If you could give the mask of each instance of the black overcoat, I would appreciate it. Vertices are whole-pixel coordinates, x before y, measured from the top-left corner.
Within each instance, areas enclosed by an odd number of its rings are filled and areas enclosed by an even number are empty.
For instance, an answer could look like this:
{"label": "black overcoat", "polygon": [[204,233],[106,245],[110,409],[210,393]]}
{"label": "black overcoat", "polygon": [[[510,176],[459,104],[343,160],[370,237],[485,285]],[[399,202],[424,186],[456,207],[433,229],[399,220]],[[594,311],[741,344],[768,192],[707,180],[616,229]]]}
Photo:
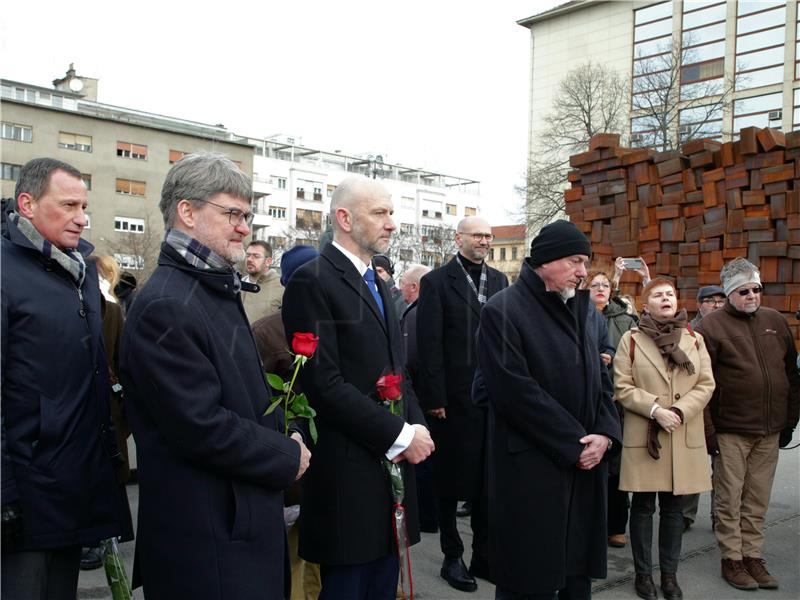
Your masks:
{"label": "black overcoat", "polygon": [[133,585],[142,584],[148,600],[187,598],[206,600],[281,599],[288,593],[285,526],[283,516],[283,491],[293,483],[299,467],[299,446],[279,431],[280,415],[261,416],[270,401],[258,354],[231,270],[200,270],[189,265],[172,247],[163,244],[158,266],[128,312],[121,345],[120,370],[126,397],[126,408],[136,442],[139,485],[139,512]]}
{"label": "black overcoat", "polygon": [[[470,499],[476,496],[482,483],[485,448],[486,411],[474,404],[471,398],[471,388],[477,365],[477,356],[475,350],[475,336],[480,320],[481,306],[458,262],[459,258],[454,256],[449,262],[422,277],[417,313],[417,332],[419,359],[419,384],[421,391],[420,405],[426,410],[446,407],[446,419],[429,418],[436,451],[432,457],[434,472],[434,492],[439,497],[457,499]],[[508,279],[498,270],[487,267],[487,298],[508,286]]]}
{"label": "black overcoat", "polygon": [[[117,534],[132,539],[132,527],[124,487],[118,485],[111,456],[116,452],[116,440],[110,417],[108,371],[103,341],[98,277],[94,263],[89,262],[81,289],[58,263],[42,255],[9,219],[7,237],[2,239],[2,346],[0,350],[2,411],[2,505],[18,503],[22,510],[23,537],[20,550],[40,550],[82,545],[89,546]],[[94,247],[82,239],[76,250],[87,257]]]}
{"label": "black overcoat", "polygon": [[607,467],[605,461],[590,471],[580,470],[576,465],[583,447],[578,440],[591,432],[611,437],[615,454],[620,448],[619,421],[611,400],[607,373],[600,360],[596,308],[590,303],[588,291],[579,291],[565,304],[557,293],[546,291],[543,281],[526,261],[517,282],[488,301],[483,310],[477,344],[479,363],[489,394],[488,460],[489,486],[490,569],[498,585],[521,594],[543,593],[563,588],[566,575],[582,575],[600,579],[606,576],[606,509]]}
{"label": "black overcoat", "polygon": [[[393,415],[378,403],[375,385],[380,376],[389,370],[404,371],[401,334],[390,293],[380,278],[376,278],[386,314],[383,318],[365,282],[351,261],[332,244],[323,249],[320,256],[298,268],[285,289],[282,313],[288,343],[296,332],[312,332],[319,337],[317,352],[301,371],[302,386],[317,414],[318,443],[312,448],[311,465],[303,478],[300,524],[299,555],[308,561],[330,565],[353,565],[369,562],[395,551],[392,528],[392,498],[389,480],[381,460],[403,430],[403,419]],[[419,536],[413,466],[403,463],[410,543],[419,542]],[[412,424],[425,422],[407,376],[403,384],[405,421]]]}

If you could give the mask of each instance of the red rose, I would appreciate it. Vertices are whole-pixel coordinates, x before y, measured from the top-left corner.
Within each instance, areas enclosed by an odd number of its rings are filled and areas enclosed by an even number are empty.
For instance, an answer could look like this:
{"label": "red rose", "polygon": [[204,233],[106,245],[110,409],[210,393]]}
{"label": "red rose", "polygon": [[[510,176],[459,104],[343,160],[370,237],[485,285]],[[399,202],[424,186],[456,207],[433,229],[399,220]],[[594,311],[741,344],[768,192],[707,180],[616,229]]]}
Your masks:
{"label": "red rose", "polygon": [[395,401],[401,398],[402,394],[401,385],[402,379],[402,375],[392,373],[381,376],[377,381],[376,386],[378,394],[381,400]]}
{"label": "red rose", "polygon": [[311,333],[305,333],[295,332],[292,341],[292,349],[295,354],[298,354],[309,358],[312,357],[317,347],[319,337]]}

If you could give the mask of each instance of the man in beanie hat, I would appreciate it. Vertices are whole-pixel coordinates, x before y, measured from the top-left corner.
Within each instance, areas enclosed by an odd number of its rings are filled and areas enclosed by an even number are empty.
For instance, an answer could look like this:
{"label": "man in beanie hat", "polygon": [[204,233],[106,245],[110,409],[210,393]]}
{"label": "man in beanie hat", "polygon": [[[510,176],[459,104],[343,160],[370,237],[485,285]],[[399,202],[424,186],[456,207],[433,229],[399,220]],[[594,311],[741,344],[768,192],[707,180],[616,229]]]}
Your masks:
{"label": "man in beanie hat", "polygon": [[740,256],[723,266],[720,277],[727,301],[723,308],[704,317],[698,328],[705,340],[712,364],[716,389],[705,411],[706,440],[709,453],[714,457],[715,533],[722,557],[721,566],[722,577],[732,586],[741,589],[778,588],[778,581],[765,568],[762,552],[764,540],[763,526],[778,458],[778,448],[788,445],[797,422],[800,399],[800,379],[796,367],[797,355],[792,334],[785,319],[778,311],[760,305],[763,292],[758,268]]}
{"label": "man in beanie hat", "polygon": [[395,306],[398,318],[402,315],[407,305],[404,301],[402,292],[397,286],[393,277],[395,273],[394,265],[390,258],[384,254],[376,254],[372,259],[372,264],[376,274],[385,282]]}
{"label": "man in beanie hat", "polygon": [[[450,261],[421,278],[417,314],[420,401],[426,412],[437,451],[432,457],[433,487],[438,513],[443,561],[440,574],[450,586],[462,591],[477,590],[476,577],[489,579],[487,518],[484,481],[486,410],[475,406],[471,393],[477,362],[475,338],[482,309],[488,299],[509,285],[506,276],[485,263],[493,237],[489,223],[481,217],[471,216],[459,221],[455,238],[458,252]],[[457,528],[456,512],[459,499],[472,501],[470,524],[473,533],[472,552],[469,571],[462,559],[464,546]]]}
{"label": "man in beanie hat", "polygon": [[488,443],[490,566],[497,585],[497,598],[553,598],[557,590],[571,599],[591,597],[591,578],[606,578],[606,506],[608,473],[605,457],[608,452],[619,453],[621,435],[618,417],[612,402],[609,377],[600,357],[602,315],[592,305],[588,290],[577,290],[592,251],[588,239],[571,222],[560,220],[545,226],[531,243],[531,257],[525,260],[518,281],[489,300],[484,308],[477,338],[478,363],[489,395]]}

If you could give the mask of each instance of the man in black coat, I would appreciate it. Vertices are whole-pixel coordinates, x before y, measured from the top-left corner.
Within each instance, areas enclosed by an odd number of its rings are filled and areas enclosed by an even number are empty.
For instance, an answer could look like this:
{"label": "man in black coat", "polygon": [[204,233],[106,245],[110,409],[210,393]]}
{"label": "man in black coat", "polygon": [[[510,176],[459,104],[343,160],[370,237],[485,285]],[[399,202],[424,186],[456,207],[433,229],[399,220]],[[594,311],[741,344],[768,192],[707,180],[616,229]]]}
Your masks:
{"label": "man in black coat", "polygon": [[588,239],[569,221],[557,221],[543,228],[532,244],[531,256],[523,265],[518,282],[491,299],[483,309],[477,343],[478,359],[489,396],[488,472],[489,485],[490,567],[497,584],[497,599],[553,599],[556,593],[572,600],[591,598],[591,578],[606,577],[606,503],[607,467],[604,458],[611,447],[618,453],[621,437],[617,413],[612,404],[609,379],[600,357],[600,336],[604,334],[587,290],[576,291],[592,251]]}
{"label": "man in black coat", "polygon": [[[434,490],[437,500],[441,548],[444,555],[441,575],[452,587],[464,591],[473,591],[478,588],[474,576],[488,578],[488,539],[484,481],[486,410],[475,405],[471,397],[471,388],[477,365],[475,338],[482,308],[487,299],[509,285],[506,276],[484,263],[493,238],[488,222],[479,217],[467,217],[458,224],[455,242],[460,251],[446,264],[422,278],[417,319],[419,346],[419,367],[422,405],[430,419],[432,436],[438,451],[433,457]],[[456,526],[456,511],[458,500],[472,501],[473,551],[469,573],[462,559],[464,547]]]}
{"label": "man in black coat", "polygon": [[139,513],[133,585],[143,585],[147,600],[191,599],[196,600],[278,600],[290,596],[282,494],[306,469],[310,458],[299,433],[283,436],[282,412],[263,416],[271,398],[240,294],[241,282],[233,266],[245,258],[242,240],[249,234],[251,187],[249,178],[224,155],[186,155],[171,168],[164,183],[160,206],[167,230],[158,265],[127,314],[121,347],[120,365],[128,415],[136,442],[139,484]]}
{"label": "man in black coat", "polygon": [[108,369],[102,335],[100,293],[96,265],[86,260],[94,248],[80,237],[86,225],[87,193],[79,170],[63,162],[41,157],[23,165],[16,188],[15,212],[8,214],[7,236],[2,239],[2,363],[0,367],[2,404],[2,598],[14,600],[76,598],[82,546],[94,546],[101,540],[122,534],[127,541],[133,537],[125,489],[117,483],[114,466],[122,466],[110,416]]}
{"label": "man in black coat", "polygon": [[300,557],[321,564],[322,590],[320,600],[390,600],[395,598],[399,569],[397,547],[393,530],[393,494],[383,460],[402,461],[410,544],[419,541],[413,471],[406,465],[424,460],[434,448],[409,381],[403,378],[403,417],[394,415],[379,403],[376,391],[377,380],[389,371],[403,372],[403,351],[398,322],[389,290],[369,265],[373,255],[386,252],[395,225],[391,218],[393,208],[390,194],[380,182],[355,176],[340,183],[332,196],[331,211],[334,235],[332,243],[322,249],[320,257],[298,268],[286,287],[282,312],[288,341],[295,333],[311,332],[319,337],[317,352],[301,371],[302,387],[317,415],[318,442],[314,448],[314,460],[303,480],[300,523]]}

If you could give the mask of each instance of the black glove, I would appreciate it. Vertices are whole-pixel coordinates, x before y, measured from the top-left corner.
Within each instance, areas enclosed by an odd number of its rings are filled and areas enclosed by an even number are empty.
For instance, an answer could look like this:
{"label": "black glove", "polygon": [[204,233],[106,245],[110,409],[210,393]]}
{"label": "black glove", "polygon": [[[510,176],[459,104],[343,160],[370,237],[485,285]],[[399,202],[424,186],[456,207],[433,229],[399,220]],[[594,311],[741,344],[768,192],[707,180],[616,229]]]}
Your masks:
{"label": "black glove", "polygon": [[706,441],[707,451],[710,456],[716,456],[720,454],[719,448],[717,440],[716,434],[711,434],[706,437]]}
{"label": "black glove", "polygon": [[2,506],[0,512],[2,523],[2,554],[14,552],[21,547],[23,537],[21,507],[15,503]]}
{"label": "black glove", "polygon": [[793,437],[794,429],[786,428],[780,432],[779,439],[779,447],[784,448],[788,446],[791,442]]}

